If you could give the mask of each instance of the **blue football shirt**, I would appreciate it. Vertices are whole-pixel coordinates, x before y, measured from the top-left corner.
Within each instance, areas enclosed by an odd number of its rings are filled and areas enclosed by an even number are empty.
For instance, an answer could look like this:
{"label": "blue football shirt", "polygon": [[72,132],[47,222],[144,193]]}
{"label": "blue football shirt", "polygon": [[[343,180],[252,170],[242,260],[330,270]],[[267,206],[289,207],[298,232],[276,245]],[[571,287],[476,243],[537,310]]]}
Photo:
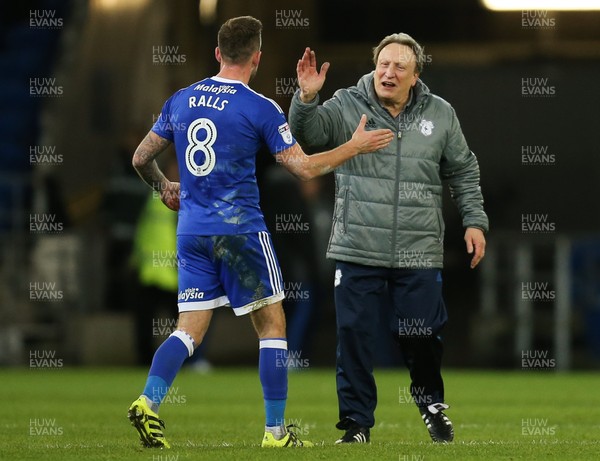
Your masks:
{"label": "blue football shirt", "polygon": [[256,154],[262,146],[266,146],[274,155],[296,144],[282,110],[274,101],[256,92],[240,81],[215,77],[205,79],[177,92],[167,100],[152,130],[160,136],[174,142],[179,168],[181,192],[177,235],[226,235],[256,232],[267,230],[259,204],[259,194],[255,173]]}

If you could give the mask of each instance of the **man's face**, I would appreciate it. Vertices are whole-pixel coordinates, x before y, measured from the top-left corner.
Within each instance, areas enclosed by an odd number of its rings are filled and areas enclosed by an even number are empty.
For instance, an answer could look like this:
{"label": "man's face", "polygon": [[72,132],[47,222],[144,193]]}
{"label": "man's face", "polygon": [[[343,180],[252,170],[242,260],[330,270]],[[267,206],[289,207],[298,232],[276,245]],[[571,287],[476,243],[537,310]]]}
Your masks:
{"label": "man's face", "polygon": [[416,84],[418,77],[418,73],[416,73],[416,57],[412,49],[408,46],[396,43],[391,43],[383,48],[380,52],[377,61],[374,77],[375,92],[381,101],[391,103],[404,101],[407,99],[410,88]]}

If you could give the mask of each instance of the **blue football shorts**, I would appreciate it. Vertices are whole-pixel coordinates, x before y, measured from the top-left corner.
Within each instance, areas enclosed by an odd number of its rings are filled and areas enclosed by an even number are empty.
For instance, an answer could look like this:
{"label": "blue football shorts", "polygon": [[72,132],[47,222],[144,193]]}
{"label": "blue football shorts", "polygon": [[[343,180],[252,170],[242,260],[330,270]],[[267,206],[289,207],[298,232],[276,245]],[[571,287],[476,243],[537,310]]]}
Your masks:
{"label": "blue football shorts", "polygon": [[177,239],[178,279],[178,307],[180,312],[212,309],[226,305],[231,307],[236,315],[243,315],[284,299],[283,281],[279,264],[272,245],[270,234],[264,230],[258,233],[231,235],[205,236],[191,235],[179,235]]}

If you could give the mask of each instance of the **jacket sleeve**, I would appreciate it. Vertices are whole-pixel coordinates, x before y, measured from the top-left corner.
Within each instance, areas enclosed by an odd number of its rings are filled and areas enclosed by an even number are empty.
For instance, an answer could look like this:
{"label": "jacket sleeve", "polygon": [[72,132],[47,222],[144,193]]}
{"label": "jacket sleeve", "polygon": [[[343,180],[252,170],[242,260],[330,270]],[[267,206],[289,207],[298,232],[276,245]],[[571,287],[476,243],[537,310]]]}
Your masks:
{"label": "jacket sleeve", "polygon": [[483,208],[483,197],[480,186],[480,175],[478,162],[476,156],[469,150],[454,109],[450,107],[451,113],[451,123],[447,143],[442,154],[440,169],[441,176],[449,185],[451,196],[458,208],[464,228],[471,227],[481,228],[486,233],[489,229],[489,223],[488,218]]}
{"label": "jacket sleeve", "polygon": [[309,103],[303,103],[299,97],[300,90],[297,90],[292,99],[290,107],[289,116],[290,127],[293,135],[301,145],[310,148],[336,147],[336,137],[341,132],[343,124],[341,106],[337,93],[334,97],[327,101],[323,105],[319,105],[319,94],[314,100]]}

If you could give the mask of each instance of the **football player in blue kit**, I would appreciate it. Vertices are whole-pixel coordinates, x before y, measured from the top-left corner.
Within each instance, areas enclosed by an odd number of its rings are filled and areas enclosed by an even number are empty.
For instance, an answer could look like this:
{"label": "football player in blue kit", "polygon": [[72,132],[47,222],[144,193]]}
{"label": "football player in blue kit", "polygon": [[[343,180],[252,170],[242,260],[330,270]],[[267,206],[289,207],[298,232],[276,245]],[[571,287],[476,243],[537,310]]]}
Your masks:
{"label": "football player in blue kit", "polygon": [[[215,308],[229,305],[237,316],[249,314],[259,339],[259,374],[263,392],[266,421],[262,447],[312,446],[310,442],[300,440],[284,422],[287,393],[287,348],[284,313],[281,302],[284,297],[282,275],[259,204],[259,195],[255,174],[255,157],[260,148],[265,145],[281,164],[300,179],[305,180],[328,173],[347,160],[357,155],[376,151],[387,146],[394,136],[390,130],[365,130],[366,116],[362,118],[354,133],[348,133],[348,142],[332,150],[307,157],[291,134],[285,115],[275,102],[253,91],[247,84],[259,67],[262,23],[254,18],[246,16],[229,19],[220,27],[215,55],[220,65],[219,73],[178,91],[165,102],[160,116],[134,154],[132,164],[143,180],[158,193],[166,206],[178,212],[177,246],[179,291],[178,302],[179,315],[177,328],[162,344],[155,353],[142,395],[129,407],[128,416],[145,447],[171,448],[163,434],[164,422],[158,418],[158,410],[183,362],[203,340]],[[174,142],[179,167],[180,183],[168,181],[154,159]]]}

